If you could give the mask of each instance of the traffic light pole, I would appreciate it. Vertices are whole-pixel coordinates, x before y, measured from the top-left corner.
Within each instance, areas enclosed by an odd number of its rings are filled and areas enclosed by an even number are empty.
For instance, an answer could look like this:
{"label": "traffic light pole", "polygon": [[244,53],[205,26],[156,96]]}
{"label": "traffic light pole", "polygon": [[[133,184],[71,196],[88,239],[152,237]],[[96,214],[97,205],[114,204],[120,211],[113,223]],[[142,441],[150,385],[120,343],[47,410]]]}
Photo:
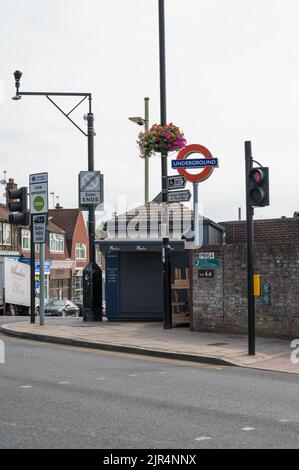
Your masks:
{"label": "traffic light pole", "polygon": [[[172,329],[172,318],[171,279],[171,265],[169,239],[169,212],[168,208],[167,163],[167,152],[161,152],[161,168],[162,190],[162,205],[161,230],[163,239],[162,242],[162,265],[163,287],[163,325],[164,329]],[[167,124],[166,91],[166,69],[165,46],[165,15],[164,0],[159,0],[159,39],[160,61],[160,97],[161,119],[161,125],[163,126]]]}
{"label": "traffic light pole", "polygon": [[254,229],[253,222],[254,208],[250,205],[249,196],[249,173],[253,166],[252,147],[250,141],[245,141],[245,157],[246,179],[246,204],[247,226],[247,287],[248,309],[248,355],[255,355],[255,305],[253,281],[254,269]]}
{"label": "traffic light pole", "polygon": [[35,324],[35,247],[33,233],[33,218],[34,217],[30,216],[30,236],[31,234],[30,243],[30,250],[31,254],[30,265],[31,270],[30,271],[30,308],[31,324]]}

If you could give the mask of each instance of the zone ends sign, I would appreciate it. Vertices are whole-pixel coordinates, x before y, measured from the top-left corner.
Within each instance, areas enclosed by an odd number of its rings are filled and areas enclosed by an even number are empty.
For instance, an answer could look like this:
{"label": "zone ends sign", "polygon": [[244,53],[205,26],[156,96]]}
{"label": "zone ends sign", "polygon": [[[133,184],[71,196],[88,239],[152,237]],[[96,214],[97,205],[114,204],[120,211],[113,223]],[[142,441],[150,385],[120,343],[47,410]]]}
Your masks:
{"label": "zone ends sign", "polygon": [[104,202],[104,178],[100,171],[81,171],[79,175],[79,204],[80,208],[84,209],[88,209],[89,206],[96,206]]}

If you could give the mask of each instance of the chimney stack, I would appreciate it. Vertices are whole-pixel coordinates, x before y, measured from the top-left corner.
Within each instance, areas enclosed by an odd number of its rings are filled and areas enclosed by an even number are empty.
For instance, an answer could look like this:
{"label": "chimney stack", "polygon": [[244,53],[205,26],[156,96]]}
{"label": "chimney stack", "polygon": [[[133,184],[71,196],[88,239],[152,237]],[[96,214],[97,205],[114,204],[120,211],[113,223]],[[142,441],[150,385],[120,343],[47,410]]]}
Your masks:
{"label": "chimney stack", "polygon": [[17,189],[18,187],[19,186],[15,183],[13,178],[9,178],[9,179],[6,185],[6,203],[7,207],[10,201],[11,203],[11,201],[8,195],[8,191],[12,189]]}

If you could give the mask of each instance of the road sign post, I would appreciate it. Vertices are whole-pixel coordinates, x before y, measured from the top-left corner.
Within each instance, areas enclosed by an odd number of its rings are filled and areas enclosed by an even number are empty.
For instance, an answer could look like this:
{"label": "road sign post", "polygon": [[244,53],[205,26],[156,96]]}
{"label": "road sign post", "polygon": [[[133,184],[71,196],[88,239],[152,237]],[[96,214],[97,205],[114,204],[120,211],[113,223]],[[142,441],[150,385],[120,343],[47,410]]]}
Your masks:
{"label": "road sign post", "polygon": [[[39,283],[40,289],[40,326],[44,326],[45,304],[45,252],[46,230],[48,211],[48,173],[39,173],[37,174],[33,174],[29,176],[30,203],[31,225],[31,235],[33,238],[33,251],[36,243],[38,243],[40,247],[39,253],[40,263],[40,279]],[[31,261],[31,319],[33,315],[33,307],[35,316],[35,261],[34,257]],[[33,286],[33,281],[34,283],[34,289]]]}
{"label": "road sign post", "polygon": [[198,182],[194,182],[193,185],[193,203],[194,223],[194,244],[195,246],[199,246],[199,238],[200,240],[199,231],[199,217],[198,198]]}
{"label": "road sign post", "polygon": [[33,232],[33,226],[32,217],[34,217],[30,215],[30,236],[31,234],[30,243],[30,313],[31,321],[30,319],[31,324],[35,324],[35,291],[36,293],[35,286],[35,246]]}
{"label": "road sign post", "polygon": [[[215,168],[219,168],[219,162],[218,158],[214,158],[208,149],[202,145],[192,144],[193,145],[186,146],[178,155],[176,160],[172,160],[172,168],[177,169],[180,175],[193,184],[193,216],[194,246],[200,246],[200,237],[199,214],[198,188],[198,184],[204,181],[211,176]],[[196,174],[189,173],[188,169],[200,169],[203,170]],[[200,158],[189,159],[189,157],[194,154],[201,154]]]}
{"label": "road sign post", "polygon": [[[84,268],[83,279],[83,321],[102,321],[102,272],[100,268],[95,262],[94,242],[95,240],[95,208],[104,202],[104,178],[100,171],[94,171],[92,164],[89,171],[81,171],[79,175],[79,207],[89,212],[89,229],[90,239],[89,237],[90,260],[89,264]],[[90,151],[93,152],[93,146]]]}
{"label": "road sign post", "polygon": [[[171,264],[169,238],[169,219],[168,196],[167,177],[168,175],[167,160],[168,153],[164,151],[161,154],[161,174],[162,196],[162,211],[161,222],[162,244],[162,262],[163,308],[163,329],[172,329],[172,302],[171,279]],[[159,53],[160,75],[160,103],[161,125],[164,126],[167,124],[166,84],[166,55],[165,32],[165,9],[164,0],[159,0]]]}

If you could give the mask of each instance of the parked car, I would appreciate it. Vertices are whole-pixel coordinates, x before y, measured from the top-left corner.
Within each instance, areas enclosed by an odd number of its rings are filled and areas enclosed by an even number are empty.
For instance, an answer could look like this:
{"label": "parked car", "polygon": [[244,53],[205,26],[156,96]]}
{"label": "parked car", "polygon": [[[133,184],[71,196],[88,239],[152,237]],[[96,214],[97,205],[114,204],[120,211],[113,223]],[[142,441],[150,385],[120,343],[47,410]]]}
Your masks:
{"label": "parked car", "polygon": [[72,315],[73,316],[79,316],[79,307],[72,302],[72,301],[65,299],[63,300],[53,300],[49,302],[45,308],[45,315],[54,316],[63,316],[63,317]]}

